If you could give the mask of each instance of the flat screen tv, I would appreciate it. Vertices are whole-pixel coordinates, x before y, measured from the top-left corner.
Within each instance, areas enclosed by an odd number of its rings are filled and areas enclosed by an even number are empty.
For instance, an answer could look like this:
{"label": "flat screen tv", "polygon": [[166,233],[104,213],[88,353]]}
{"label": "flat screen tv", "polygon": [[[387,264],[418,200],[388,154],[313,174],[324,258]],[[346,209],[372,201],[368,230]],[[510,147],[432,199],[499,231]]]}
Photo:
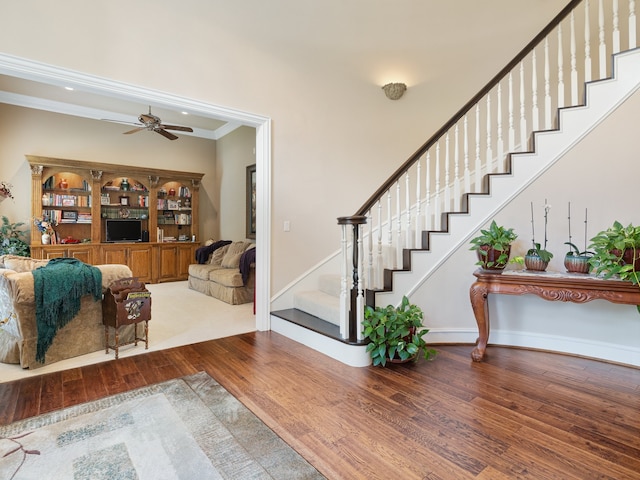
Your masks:
{"label": "flat screen tv", "polygon": [[106,242],[142,242],[142,222],[138,219],[106,219]]}

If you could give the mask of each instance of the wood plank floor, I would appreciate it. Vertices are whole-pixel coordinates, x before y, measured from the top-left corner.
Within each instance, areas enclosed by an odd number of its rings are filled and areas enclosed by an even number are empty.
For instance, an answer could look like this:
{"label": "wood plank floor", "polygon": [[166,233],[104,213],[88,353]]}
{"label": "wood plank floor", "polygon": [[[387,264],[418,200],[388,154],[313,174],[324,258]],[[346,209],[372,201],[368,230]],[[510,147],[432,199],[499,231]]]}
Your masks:
{"label": "wood plank floor", "polygon": [[640,369],[548,353],[489,346],[485,363],[477,364],[470,361],[471,346],[438,346],[439,355],[435,361],[381,368],[350,368],[272,332],[256,332],[140,355],[0,385],[0,423],[5,424],[16,420],[199,371],[208,372],[329,479],[640,479]]}

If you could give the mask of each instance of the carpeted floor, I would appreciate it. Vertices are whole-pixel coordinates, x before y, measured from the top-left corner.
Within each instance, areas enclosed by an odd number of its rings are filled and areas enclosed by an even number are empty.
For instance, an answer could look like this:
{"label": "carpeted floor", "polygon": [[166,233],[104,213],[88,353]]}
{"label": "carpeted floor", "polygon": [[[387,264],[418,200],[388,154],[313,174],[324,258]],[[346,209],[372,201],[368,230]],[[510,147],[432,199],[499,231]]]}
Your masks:
{"label": "carpeted floor", "polygon": [[71,479],[75,480],[166,479],[324,479],[318,472],[212,378],[203,372],[28,419],[0,428],[0,479]]}
{"label": "carpeted floor", "polygon": [[[255,331],[255,317],[253,313],[253,304],[231,305],[188,288],[186,281],[146,285],[152,295],[152,319],[149,324],[149,351],[160,350],[248,332]],[[0,383],[101,362],[115,358],[112,350],[108,355],[102,350],[62,361],[36,369],[23,369],[18,365],[13,365],[0,363]],[[136,346],[130,345],[120,348],[120,357],[146,353],[143,344]]]}

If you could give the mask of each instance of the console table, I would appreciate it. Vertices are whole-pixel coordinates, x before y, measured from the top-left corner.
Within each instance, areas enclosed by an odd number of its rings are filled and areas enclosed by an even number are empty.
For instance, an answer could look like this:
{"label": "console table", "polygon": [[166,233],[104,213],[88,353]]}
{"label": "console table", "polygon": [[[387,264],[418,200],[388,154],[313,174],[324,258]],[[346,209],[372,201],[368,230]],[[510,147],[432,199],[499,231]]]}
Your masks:
{"label": "console table", "polygon": [[470,299],[478,327],[479,335],[474,349],[471,354],[473,361],[479,362],[483,359],[487,345],[490,331],[490,324],[487,298],[489,294],[497,294],[518,295],[533,294],[549,301],[557,301],[583,303],[598,299],[603,299],[613,303],[635,305],[640,305],[640,288],[627,281],[623,281],[616,279],[605,280],[592,275],[551,272],[507,271],[500,273],[491,272],[480,269],[473,273],[477,280],[470,286]]}

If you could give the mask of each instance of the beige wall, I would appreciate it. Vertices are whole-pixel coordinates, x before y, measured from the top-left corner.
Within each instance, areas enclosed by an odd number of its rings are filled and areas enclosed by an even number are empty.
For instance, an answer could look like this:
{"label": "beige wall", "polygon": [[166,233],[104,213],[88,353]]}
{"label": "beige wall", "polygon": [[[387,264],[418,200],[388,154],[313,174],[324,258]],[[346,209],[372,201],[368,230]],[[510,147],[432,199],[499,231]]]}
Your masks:
{"label": "beige wall", "polygon": [[30,222],[31,212],[31,175],[25,154],[118,164],[128,164],[165,169],[204,173],[200,193],[201,217],[200,238],[218,235],[220,215],[220,184],[224,181],[216,177],[216,142],[209,140],[181,135],[178,140],[170,141],[155,133],[143,131],[133,135],[123,135],[126,125],[95,121],[8,105],[0,103],[0,179],[13,184],[15,200],[5,200],[0,205],[0,214],[8,216],[12,222]]}
{"label": "beige wall", "polygon": [[[22,0],[4,8],[0,32],[0,49],[8,54],[265,116],[272,118],[272,213],[271,290],[273,294],[340,246],[336,217],[352,214],[393,170],[412,153],[542,28],[560,7],[543,2],[522,15],[523,3],[510,0],[468,1],[455,7],[456,31],[443,31],[448,27],[432,14],[432,2],[416,1],[399,2],[399,8],[390,10],[388,1],[342,3],[274,1],[225,2],[221,0],[139,1],[112,0],[108,2]],[[391,80],[409,81],[409,91],[399,101],[389,101],[379,87]],[[442,58],[441,52],[450,47],[465,51],[462,61]],[[331,32],[319,18],[325,15],[338,25]],[[393,46],[390,50],[368,48],[369,41]],[[489,29],[479,19],[502,24],[500,29]],[[283,221],[290,221],[291,232],[283,232]],[[323,44],[322,54],[314,45]],[[498,12],[488,19],[487,12]],[[491,56],[482,54],[490,48]]]}

